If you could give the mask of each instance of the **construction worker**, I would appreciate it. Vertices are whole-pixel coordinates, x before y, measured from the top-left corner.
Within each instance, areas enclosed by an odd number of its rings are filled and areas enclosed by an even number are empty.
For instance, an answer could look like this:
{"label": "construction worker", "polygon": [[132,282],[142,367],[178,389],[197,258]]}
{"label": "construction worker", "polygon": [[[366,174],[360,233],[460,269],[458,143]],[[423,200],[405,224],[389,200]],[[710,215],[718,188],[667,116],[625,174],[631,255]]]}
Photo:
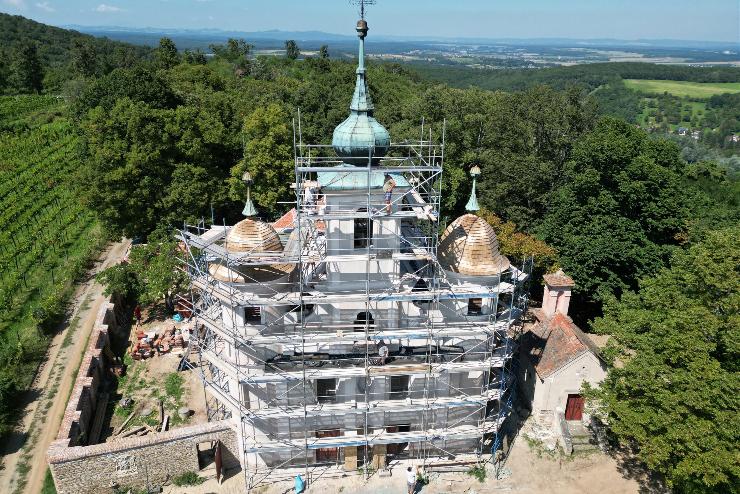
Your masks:
{"label": "construction worker", "polygon": [[406,475],[408,494],[414,494],[416,486],[417,479],[416,474],[411,466],[408,466]]}
{"label": "construction worker", "polygon": [[395,188],[397,184],[390,174],[385,174],[385,179],[384,183],[383,188],[385,195],[386,212],[389,216],[391,213],[391,203],[392,193]]}

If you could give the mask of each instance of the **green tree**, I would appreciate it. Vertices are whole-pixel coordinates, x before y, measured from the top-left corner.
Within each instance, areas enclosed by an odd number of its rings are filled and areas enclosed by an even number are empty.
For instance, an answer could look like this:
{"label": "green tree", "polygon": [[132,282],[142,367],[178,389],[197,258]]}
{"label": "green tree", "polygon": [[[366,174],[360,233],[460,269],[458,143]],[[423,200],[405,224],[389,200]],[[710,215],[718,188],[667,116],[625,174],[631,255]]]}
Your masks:
{"label": "green tree", "polygon": [[243,39],[229,38],[225,45],[219,44],[211,44],[209,47],[216,57],[229,62],[236,65],[240,60],[245,59],[250,55],[253,49],[253,45],[249,44]]}
{"label": "green tree", "polygon": [[581,302],[601,301],[628,288],[635,288],[637,279],[656,272],[666,264],[672,248],[684,237],[690,212],[687,204],[690,197],[681,182],[681,173],[685,164],[680,158],[679,149],[671,143],[651,140],[646,133],[622,121],[607,118],[576,144],[572,157],[563,170],[563,185],[550,195],[549,207],[543,222],[537,229],[541,237],[558,251],[562,267],[576,280],[576,294]]}
{"label": "green tree", "polygon": [[643,278],[638,293],[626,292],[620,301],[613,300],[605,306],[605,316],[595,321],[594,328],[597,332],[614,336],[609,355],[618,357],[621,364],[612,367],[599,389],[590,391],[611,431],[620,442],[633,448],[649,468],[665,476],[668,483],[677,493],[740,493],[740,458],[738,454],[740,431],[740,228],[735,226],[710,233],[704,241],[674,255],[670,267],[652,278]]}
{"label": "green tree", "polygon": [[35,43],[27,41],[19,44],[15,49],[12,55],[12,61],[10,67],[10,74],[9,81],[11,86],[17,91],[23,93],[38,93],[42,91],[44,73]]}
{"label": "green tree", "polygon": [[77,39],[73,42],[72,53],[72,65],[74,72],[83,77],[91,77],[95,75],[97,70],[97,55],[95,46],[91,41],[84,39]]}
{"label": "green tree", "polygon": [[169,37],[162,37],[159,42],[159,46],[155,52],[155,59],[159,68],[164,69],[168,69],[173,67],[179,63],[180,59],[176,45]]}
{"label": "green tree", "polygon": [[323,45],[320,47],[319,54],[319,58],[322,59],[327,59],[330,57],[328,45]]}
{"label": "green tree", "polygon": [[241,180],[243,173],[249,170],[254,180],[252,195],[265,214],[274,214],[286,209],[275,202],[289,199],[291,195],[289,185],[294,180],[293,161],[293,134],[288,125],[289,119],[283,107],[277,103],[272,103],[267,106],[258,108],[246,118],[243,128],[243,134],[246,144],[244,159],[232,168],[232,197],[236,200],[242,200],[245,192]]}
{"label": "green tree", "polygon": [[204,53],[199,49],[193,51],[189,50],[185,50],[183,54],[183,58],[186,63],[193,65],[204,65],[207,63],[207,59]]}
{"label": "green tree", "polygon": [[285,43],[286,55],[288,59],[292,60],[296,60],[300,55],[300,49],[297,44],[295,40],[287,40]]}
{"label": "green tree", "polygon": [[520,263],[528,257],[532,257],[537,268],[544,272],[555,272],[558,267],[558,256],[555,250],[544,242],[531,235],[521,232],[513,222],[505,222],[495,214],[483,209],[477,214],[491,225],[495,232],[499,243],[501,253],[509,258],[514,262]]}
{"label": "green tree", "polygon": [[174,237],[166,228],[162,228],[150,236],[147,244],[133,246],[130,252],[128,261],[106,269],[97,276],[98,280],[106,286],[106,294],[120,294],[136,299],[144,304],[155,304],[163,301],[168,309],[172,311],[175,307],[175,296],[187,285],[187,278],[180,268],[178,244]]}

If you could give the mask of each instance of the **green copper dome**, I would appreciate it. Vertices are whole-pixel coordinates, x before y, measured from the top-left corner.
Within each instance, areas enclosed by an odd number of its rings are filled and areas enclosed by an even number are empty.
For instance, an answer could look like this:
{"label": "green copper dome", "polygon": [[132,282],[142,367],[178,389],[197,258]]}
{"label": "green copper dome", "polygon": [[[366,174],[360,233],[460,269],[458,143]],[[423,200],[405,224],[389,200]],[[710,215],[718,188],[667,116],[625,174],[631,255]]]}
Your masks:
{"label": "green copper dome", "polygon": [[350,107],[351,112],[349,117],[336,128],[333,135],[332,145],[336,153],[345,163],[357,165],[367,165],[370,158],[376,163],[386,154],[390,145],[390,136],[387,130],[373,117],[374,107],[368,90],[364,60],[364,40],[368,31],[367,23],[363,20],[359,20],[357,26],[357,31],[360,39],[356,86]]}

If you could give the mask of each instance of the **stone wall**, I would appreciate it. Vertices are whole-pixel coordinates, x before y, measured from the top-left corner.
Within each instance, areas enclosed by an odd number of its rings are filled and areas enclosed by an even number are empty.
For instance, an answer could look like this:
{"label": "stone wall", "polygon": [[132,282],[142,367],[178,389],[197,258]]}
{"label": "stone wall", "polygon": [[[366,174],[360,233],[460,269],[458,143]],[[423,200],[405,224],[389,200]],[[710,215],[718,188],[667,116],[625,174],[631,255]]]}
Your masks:
{"label": "stone wall", "polygon": [[199,470],[198,444],[209,447],[216,441],[221,441],[223,468],[227,470],[240,467],[237,436],[230,422],[224,421],[197,425],[139,437],[131,437],[101,444],[88,445],[96,413],[99,393],[109,374],[113,356],[110,346],[109,333],[120,329],[115,306],[110,300],[102,305],[90,337],[90,342],[82,361],[56,440],[52,443],[47,453],[47,460],[59,494],[110,493],[112,485],[143,488],[148,483],[161,485],[176,475]]}
{"label": "stone wall", "polygon": [[58,494],[110,493],[112,485],[142,488],[148,483],[161,486],[175,476],[189,471],[198,472],[198,444],[209,448],[212,442],[221,441],[222,447],[223,469],[228,470],[240,467],[239,458],[233,454],[238,451],[236,432],[232,428],[230,422],[224,421],[198,425],[146,436],[127,438],[112,442],[88,446],[69,446],[66,440],[58,440],[52,444],[47,456]]}

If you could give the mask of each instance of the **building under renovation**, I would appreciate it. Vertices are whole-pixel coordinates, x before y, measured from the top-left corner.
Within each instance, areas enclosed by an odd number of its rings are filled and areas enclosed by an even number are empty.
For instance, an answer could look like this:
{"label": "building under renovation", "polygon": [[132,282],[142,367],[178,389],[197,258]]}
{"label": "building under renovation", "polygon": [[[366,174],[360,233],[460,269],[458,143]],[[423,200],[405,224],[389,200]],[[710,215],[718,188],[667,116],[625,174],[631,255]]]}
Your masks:
{"label": "building under renovation", "polygon": [[[212,420],[231,418],[238,432],[241,461],[249,489],[268,480],[332,466],[347,470],[383,469],[392,458],[415,458],[422,464],[465,454],[487,459],[501,446],[501,427],[512,409],[514,340],[526,305],[528,266],[516,267],[500,253],[493,229],[475,214],[465,214],[443,229],[439,219],[444,152],[444,124],[432,129],[422,123],[418,141],[393,144],[387,130],[376,120],[366,78],[364,44],[369,29],[363,17],[358,23],[359,59],[349,117],[336,128],[331,146],[304,144],[297,122],[295,153],[295,210],[281,236],[270,223],[263,222],[249,197],[244,210],[245,219],[232,226],[185,226],[181,232],[197,321],[202,325],[197,346]],[[468,210],[478,210],[474,185]],[[431,142],[434,134],[441,135],[441,143]]]}

